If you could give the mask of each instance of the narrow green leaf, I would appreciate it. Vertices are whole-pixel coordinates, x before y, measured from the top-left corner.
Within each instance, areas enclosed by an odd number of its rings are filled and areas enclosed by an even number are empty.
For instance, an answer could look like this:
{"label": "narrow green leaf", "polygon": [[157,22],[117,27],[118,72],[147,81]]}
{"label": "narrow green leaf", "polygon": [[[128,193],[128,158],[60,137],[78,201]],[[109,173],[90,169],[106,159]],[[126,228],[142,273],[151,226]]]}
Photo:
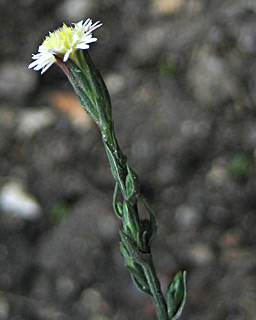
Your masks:
{"label": "narrow green leaf", "polygon": [[153,210],[143,195],[142,193],[140,196],[147,211],[148,211],[150,219],[149,221],[150,221],[151,228],[150,237],[148,241],[148,245],[150,248],[153,239],[158,229],[156,218],[155,214]]}
{"label": "narrow green leaf", "polygon": [[136,174],[130,167],[127,163],[126,165],[127,171],[128,173],[126,177],[126,190],[129,201],[132,205],[135,204],[140,193],[140,186],[138,178]]}
{"label": "narrow green leaf", "polygon": [[97,113],[95,113],[94,109],[90,100],[79,87],[74,91],[76,91],[78,98],[81,104],[84,109],[93,120],[98,124],[98,117]]}
{"label": "narrow green leaf", "polygon": [[65,64],[69,72],[69,74],[68,78],[74,89],[83,107],[87,113],[91,116],[94,121],[98,124],[98,119],[99,117],[97,109],[95,103],[95,98],[91,89],[90,83],[89,82],[84,73],[78,67],[75,63],[70,60],[68,60]]}
{"label": "narrow green leaf", "polygon": [[85,66],[88,73],[88,78],[90,82],[92,90],[96,99],[96,103],[98,111],[100,115],[101,125],[104,126],[105,122],[110,121],[112,121],[111,106],[111,104],[109,94],[104,82],[99,72],[94,65],[87,50],[81,50],[83,51],[77,55],[83,55],[83,59],[82,65]]}
{"label": "narrow green leaf", "polygon": [[145,293],[152,295],[148,285],[147,280],[144,274],[143,268],[138,264],[133,264],[132,266],[129,264],[125,263],[125,266],[128,271],[129,271],[134,282],[138,289]]}
{"label": "narrow green leaf", "polygon": [[135,244],[131,238],[125,232],[121,230],[120,233],[121,238],[123,243],[133,261],[139,263],[140,263],[140,259],[139,252]]}
{"label": "narrow green leaf", "polygon": [[113,205],[114,211],[116,215],[119,219],[123,219],[122,218],[123,207],[121,202],[118,202],[116,201],[118,189],[119,187],[117,182],[116,181],[113,197]]}
{"label": "narrow green leaf", "polygon": [[140,281],[135,275],[131,275],[134,283],[138,289],[147,294],[152,295],[150,290],[146,283]]}
{"label": "narrow green leaf", "polygon": [[124,228],[129,228],[130,232],[131,230],[132,238],[135,242],[137,238],[137,234],[141,231],[139,229],[138,231],[137,225],[138,225],[135,220],[136,218],[136,216],[134,212],[132,207],[130,207],[128,202],[126,201],[124,201],[123,206],[123,224]]}
{"label": "narrow green leaf", "polygon": [[112,173],[114,178],[118,183],[122,194],[125,199],[127,198],[126,193],[123,176],[123,171],[122,167],[120,167],[115,157],[115,155],[109,145],[107,141],[104,140],[104,136],[103,139],[104,144],[107,154],[110,163],[111,171]]}
{"label": "narrow green leaf", "polygon": [[170,320],[174,320],[178,319],[181,314],[185,304],[186,298],[187,289],[186,286],[186,271],[182,272],[184,273],[179,272],[176,274],[173,280],[167,289],[167,293],[166,297],[167,301],[167,305],[168,315]]}
{"label": "narrow green leaf", "polygon": [[83,70],[79,69],[77,65],[71,60],[66,61],[66,65],[68,68],[70,72],[70,75],[75,86],[76,86],[80,87],[83,92],[87,95],[90,100],[94,102],[95,105],[96,100],[89,80],[84,73]]}
{"label": "narrow green leaf", "polygon": [[123,243],[121,241],[120,245],[120,249],[123,256],[125,265],[128,269],[128,267],[133,267],[134,265],[133,261],[132,261],[130,256]]}

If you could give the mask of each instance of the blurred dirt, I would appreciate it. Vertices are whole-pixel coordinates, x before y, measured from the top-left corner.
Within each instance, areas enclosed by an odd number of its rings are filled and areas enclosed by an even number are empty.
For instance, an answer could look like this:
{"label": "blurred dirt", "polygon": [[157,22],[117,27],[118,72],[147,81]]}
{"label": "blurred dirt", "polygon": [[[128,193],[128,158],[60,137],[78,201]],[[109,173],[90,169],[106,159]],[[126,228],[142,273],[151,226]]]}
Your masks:
{"label": "blurred dirt", "polygon": [[181,319],[194,320],[256,320],[256,165],[255,161],[256,151],[256,64],[255,60],[256,44],[256,2],[249,0],[172,0],[130,1],[115,0],[43,0],[0,0],[1,29],[0,79],[0,320],[54,320],[65,319],[112,320],[157,319],[150,299],[135,288],[124,266],[119,250],[119,222],[114,216],[111,203],[114,184],[99,133],[95,125],[85,116],[83,120],[71,88],[61,71],[54,65],[43,76],[26,68],[47,32],[60,26],[62,22],[71,23],[90,17],[103,22],[103,27],[96,32],[99,41],[90,48],[91,57],[102,73],[111,94],[116,132],[121,147],[140,178],[144,192],[156,212],[159,224],[159,231],[153,246],[156,265],[164,291],[176,271],[186,269],[188,274],[188,300]]}

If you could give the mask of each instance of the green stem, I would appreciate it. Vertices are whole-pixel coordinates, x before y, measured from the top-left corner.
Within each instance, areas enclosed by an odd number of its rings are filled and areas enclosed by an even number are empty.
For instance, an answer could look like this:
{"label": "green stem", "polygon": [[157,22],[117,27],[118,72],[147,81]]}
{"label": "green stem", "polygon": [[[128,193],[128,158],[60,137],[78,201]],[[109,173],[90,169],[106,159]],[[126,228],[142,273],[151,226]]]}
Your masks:
{"label": "green stem", "polygon": [[148,284],[153,297],[153,300],[156,308],[157,314],[159,320],[168,320],[167,308],[165,300],[162,293],[160,283],[157,277],[152,259],[151,260],[148,264],[144,264],[143,267],[144,272],[147,279]]}
{"label": "green stem", "polygon": [[[111,168],[112,173],[119,186],[123,196],[126,201],[127,199],[126,195],[125,182],[125,178],[127,174],[126,163],[126,158],[123,154],[119,146],[114,133],[113,128],[108,131],[103,133],[103,140],[107,153]],[[165,300],[161,290],[161,286],[156,274],[152,258],[146,263],[142,263],[142,266],[150,289],[156,309],[158,318],[160,320],[168,320],[167,308]],[[137,202],[132,205],[134,209],[138,216],[137,206]]]}
{"label": "green stem", "polygon": [[[101,132],[103,141],[111,168],[112,173],[117,185],[114,192],[113,202],[115,211],[117,215],[123,221],[123,228],[120,233],[122,239],[121,248],[124,257],[124,261],[137,287],[144,292],[152,294],[153,300],[156,307],[157,315],[159,320],[168,320],[168,313],[170,318],[175,319],[180,315],[185,302],[186,292],[185,274],[178,274],[167,293],[166,304],[155,270],[151,254],[151,242],[157,230],[157,225],[154,213],[149,205],[141,193],[140,185],[136,174],[127,163],[127,158],[122,152],[115,136],[111,112],[111,103],[109,94],[102,78],[100,74],[93,64],[87,51],[79,50],[75,56],[75,61],[69,60],[65,63],[56,57],[58,63],[67,75],[69,80],[73,86],[85,110],[92,118],[95,121]],[[148,213],[148,219],[141,218],[139,214],[137,204],[140,197]],[[120,190],[124,199],[123,203],[116,201],[117,191]]]}
{"label": "green stem", "polygon": [[113,128],[113,123],[110,128],[106,128],[106,130],[102,131],[102,138],[107,154],[110,164],[112,174],[119,186],[122,193],[124,199],[127,200],[126,194],[125,183],[125,179],[127,174],[127,170],[125,166],[126,162],[126,157],[122,152],[119,146],[115,136]]}

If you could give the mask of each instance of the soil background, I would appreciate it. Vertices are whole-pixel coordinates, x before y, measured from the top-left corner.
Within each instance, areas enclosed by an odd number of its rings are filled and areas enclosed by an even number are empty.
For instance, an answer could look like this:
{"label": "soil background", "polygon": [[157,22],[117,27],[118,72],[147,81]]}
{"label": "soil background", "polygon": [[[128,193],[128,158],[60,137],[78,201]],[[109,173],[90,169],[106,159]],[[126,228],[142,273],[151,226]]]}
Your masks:
{"label": "soil background", "polygon": [[114,184],[98,130],[80,106],[65,76],[57,66],[52,66],[43,76],[27,67],[46,34],[62,25],[63,21],[67,24],[91,17],[95,21],[100,20],[104,25],[94,33],[98,41],[90,46],[90,55],[101,72],[110,91],[117,138],[131,165],[140,177],[143,192],[155,210],[160,228],[153,244],[153,252],[158,273],[164,290],[177,271],[186,269],[188,274],[188,300],[181,319],[194,320],[256,320],[256,162],[256,108],[256,2],[252,0],[136,0],[64,0],[0,0],[0,97],[1,101],[0,116],[0,320],[88,320],[111,320],[157,319],[151,299],[136,289],[124,267],[119,248],[119,222],[112,211],[112,197]]}

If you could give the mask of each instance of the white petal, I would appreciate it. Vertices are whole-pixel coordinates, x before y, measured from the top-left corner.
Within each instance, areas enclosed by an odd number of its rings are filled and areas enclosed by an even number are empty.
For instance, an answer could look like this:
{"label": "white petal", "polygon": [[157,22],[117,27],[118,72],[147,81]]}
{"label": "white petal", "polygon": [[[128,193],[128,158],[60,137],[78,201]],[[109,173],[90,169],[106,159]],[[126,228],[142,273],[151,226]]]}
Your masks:
{"label": "white petal", "polygon": [[75,47],[78,49],[83,49],[81,50],[85,49],[88,49],[89,47],[89,45],[85,43],[80,43],[82,44],[79,44]]}
{"label": "white petal", "polygon": [[97,38],[90,38],[92,37],[88,38],[85,42],[89,43],[94,42],[98,41],[97,40]]}
{"label": "white petal", "polygon": [[92,22],[92,21],[89,17],[83,24],[83,26],[84,28],[91,24]]}
{"label": "white petal", "polygon": [[63,58],[63,61],[66,62],[68,60],[69,56],[72,51],[72,49],[68,50],[65,54]]}
{"label": "white petal", "polygon": [[78,23],[74,23],[74,25],[77,25],[80,29],[83,25],[83,20],[79,21]]}
{"label": "white petal", "polygon": [[33,61],[33,62],[29,64],[28,68],[30,69],[35,67],[38,63],[38,61]]}
{"label": "white petal", "polygon": [[90,33],[91,32],[100,27],[101,25],[102,27],[102,23],[101,23],[98,21],[92,25],[90,29]]}
{"label": "white petal", "polygon": [[49,63],[42,69],[41,74],[42,74],[50,68],[54,62],[50,62],[52,63]]}

